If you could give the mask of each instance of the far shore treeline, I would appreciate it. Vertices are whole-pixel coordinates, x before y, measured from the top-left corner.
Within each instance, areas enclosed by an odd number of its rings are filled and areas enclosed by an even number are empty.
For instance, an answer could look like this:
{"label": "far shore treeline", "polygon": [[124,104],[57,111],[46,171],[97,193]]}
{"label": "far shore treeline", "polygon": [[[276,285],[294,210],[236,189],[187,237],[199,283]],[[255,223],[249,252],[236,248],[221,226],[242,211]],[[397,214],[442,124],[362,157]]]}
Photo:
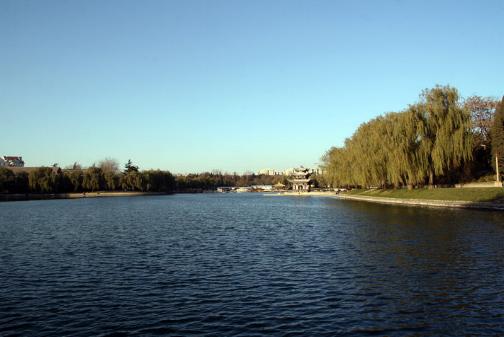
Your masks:
{"label": "far shore treeline", "polygon": [[421,93],[419,102],[410,105],[404,111],[387,113],[360,125],[353,135],[345,141],[344,146],[331,148],[322,158],[325,183],[333,186],[358,187],[374,187],[387,188],[432,186],[436,185],[449,186],[459,182],[495,180],[495,156],[499,155],[501,166],[504,155],[504,97],[500,103],[494,98],[474,96],[462,100],[455,88],[448,86],[436,86]]}
{"label": "far shore treeline", "polygon": [[280,182],[286,184],[288,183],[286,177],[249,174],[240,175],[234,174],[226,174],[219,172],[179,175],[175,176],[168,171],[156,170],[146,170],[142,171],[130,161],[126,163],[123,170],[119,170],[119,165],[115,160],[106,159],[95,165],[84,169],[77,163],[70,167],[62,169],[55,165],[51,167],[25,168],[16,168],[0,167],[0,193],[76,193],[100,191],[129,191],[169,193],[178,192],[198,192],[210,190],[214,190],[218,187],[231,187],[273,184]]}

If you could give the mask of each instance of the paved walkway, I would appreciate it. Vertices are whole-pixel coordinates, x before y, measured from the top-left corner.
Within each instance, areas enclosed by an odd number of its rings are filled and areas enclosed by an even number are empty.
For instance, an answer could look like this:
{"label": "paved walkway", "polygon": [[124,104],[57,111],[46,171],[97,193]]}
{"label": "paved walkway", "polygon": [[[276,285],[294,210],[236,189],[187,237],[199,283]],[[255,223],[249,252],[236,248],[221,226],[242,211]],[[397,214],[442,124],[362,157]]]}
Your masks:
{"label": "paved walkway", "polygon": [[497,210],[504,211],[504,204],[500,202],[482,202],[460,201],[413,199],[405,199],[381,197],[362,196],[354,195],[339,194],[336,197],[340,199],[350,200],[354,200],[387,204],[394,204],[412,206],[437,207],[452,208],[467,208],[478,209]]}

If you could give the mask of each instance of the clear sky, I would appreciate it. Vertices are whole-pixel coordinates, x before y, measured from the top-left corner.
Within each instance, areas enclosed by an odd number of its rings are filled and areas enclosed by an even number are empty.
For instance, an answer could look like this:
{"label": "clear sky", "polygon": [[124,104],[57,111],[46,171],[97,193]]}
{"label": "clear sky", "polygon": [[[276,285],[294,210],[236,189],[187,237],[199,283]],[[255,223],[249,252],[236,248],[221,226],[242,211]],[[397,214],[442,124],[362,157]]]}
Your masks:
{"label": "clear sky", "polygon": [[28,166],[59,164],[65,166],[77,161],[86,166],[109,156],[123,163],[129,158],[142,168],[159,168],[181,173],[218,169],[241,172],[269,167],[279,169],[300,165],[313,166],[329,147],[342,144],[362,122],[385,112],[401,110],[417,100],[421,90],[439,84],[449,84],[458,88],[462,95],[503,96],[504,89],[504,1],[380,1],[244,0],[116,1],[88,0],[76,1],[0,0],[0,155],[22,155]]}

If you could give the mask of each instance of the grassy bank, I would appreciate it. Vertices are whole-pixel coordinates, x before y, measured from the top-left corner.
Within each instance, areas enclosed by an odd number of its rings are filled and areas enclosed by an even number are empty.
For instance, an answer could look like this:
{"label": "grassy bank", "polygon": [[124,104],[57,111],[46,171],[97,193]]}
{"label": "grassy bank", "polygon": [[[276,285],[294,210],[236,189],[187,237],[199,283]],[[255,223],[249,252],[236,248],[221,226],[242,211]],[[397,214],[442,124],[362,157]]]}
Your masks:
{"label": "grassy bank", "polygon": [[428,189],[422,189],[406,190],[408,189],[386,190],[377,189],[369,190],[353,190],[345,193],[348,195],[391,198],[404,199],[436,200],[457,201],[486,202],[491,201],[497,201],[504,202],[504,188],[446,188]]}

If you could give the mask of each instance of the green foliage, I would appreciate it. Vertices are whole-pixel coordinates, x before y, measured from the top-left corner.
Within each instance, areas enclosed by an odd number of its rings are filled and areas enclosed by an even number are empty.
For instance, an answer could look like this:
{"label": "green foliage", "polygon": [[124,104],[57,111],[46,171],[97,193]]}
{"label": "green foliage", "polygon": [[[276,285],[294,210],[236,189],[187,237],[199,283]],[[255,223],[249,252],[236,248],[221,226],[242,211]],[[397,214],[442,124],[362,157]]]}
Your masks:
{"label": "green foliage", "polygon": [[29,185],[28,174],[25,172],[19,172],[15,173],[11,170],[4,167],[0,167],[0,193],[25,193],[29,191]]}
{"label": "green foliage", "polygon": [[[29,173],[23,172],[13,174],[11,170],[0,168],[0,193],[25,193],[29,192],[40,193],[55,193],[109,191],[136,191],[170,193],[175,191],[188,192],[212,191],[219,187],[233,187],[257,185],[273,185],[279,182],[288,185],[287,177],[249,174],[242,175],[232,174],[224,174],[220,172],[203,172],[205,173],[173,176],[169,171],[155,170],[140,171],[130,161],[125,165],[126,169],[121,173],[117,171],[117,166],[109,160],[100,162],[99,167],[93,166],[83,170],[76,164],[63,171],[56,167],[44,167],[33,170]],[[322,182],[324,177],[320,176],[317,180]]]}
{"label": "green foliage", "polygon": [[435,175],[447,177],[449,173],[460,168],[463,163],[471,159],[472,154],[471,121],[469,111],[463,108],[456,89],[447,86],[443,87],[438,86],[422,93],[420,102],[399,113],[389,113],[362,124],[341,148],[332,148],[322,157],[325,180],[333,186],[362,186],[393,187],[423,185],[428,181],[433,184]]}
{"label": "green foliage", "polygon": [[469,112],[461,107],[457,90],[450,87],[436,87],[436,88],[424,91],[422,95],[423,101],[419,106],[420,110],[417,116],[420,124],[420,130],[419,135],[422,139],[421,144],[421,153],[426,164],[428,164],[429,180],[431,186],[434,182],[434,175],[442,175],[447,173],[450,169],[460,167],[463,161],[468,160],[472,158],[472,137],[470,137],[471,122]]}
{"label": "green foliage", "polygon": [[[83,190],[83,179],[84,175],[83,171],[79,168],[75,168],[65,171],[64,170],[64,175],[68,183],[66,191],[78,192]],[[76,167],[75,164],[74,167]]]}
{"label": "green foliage", "polygon": [[208,172],[197,174],[180,175],[176,177],[176,189],[179,191],[193,191],[214,190],[218,187],[236,187],[258,185],[273,185],[280,182],[286,185],[288,184],[286,177],[278,175],[274,176],[266,175],[246,174],[242,175],[232,174],[223,174],[219,172],[212,173]]}
{"label": "green foliage", "polygon": [[123,191],[145,191],[146,186],[145,186],[143,174],[138,171],[138,166],[133,165],[132,161],[128,160],[124,167],[125,168],[119,181],[121,187]]}
{"label": "green foliage", "polygon": [[104,186],[106,190],[113,191],[120,187],[120,177],[119,175],[115,173],[110,171],[105,171],[107,172],[103,172],[103,178]]}
{"label": "green foliage", "polygon": [[0,167],[0,193],[60,193],[93,191],[138,191],[171,193],[176,189],[176,179],[170,172],[158,170],[139,171],[130,161],[126,164],[127,168],[123,174],[119,172],[117,163],[109,159],[100,162],[99,167],[93,166],[83,170],[76,164],[63,171],[57,167],[42,167],[31,170],[28,172],[20,171],[16,173],[6,168]]}
{"label": "green foliage", "polygon": [[28,177],[28,183],[30,191],[37,193],[59,193],[62,189],[62,179],[63,175],[61,169],[54,167],[41,167],[36,169],[29,172]]}
{"label": "green foliage", "polygon": [[489,148],[491,144],[491,129],[496,108],[498,104],[497,100],[491,97],[471,96],[464,100],[464,108],[470,112],[471,116],[471,125],[473,136],[473,144],[475,148],[486,147],[484,148]]}
{"label": "green foliage", "polygon": [[15,185],[13,189],[14,194],[15,193],[25,193],[29,192],[29,176],[27,172],[19,172],[15,174]]}
{"label": "green foliage", "polygon": [[125,165],[125,170],[122,172],[126,174],[132,172],[137,172],[139,171],[138,166],[133,165],[132,161],[129,159],[127,163]]}
{"label": "green foliage", "polygon": [[132,170],[131,171],[124,173],[122,177],[121,178],[121,184],[122,190],[127,191],[144,191],[144,187],[143,182],[144,180],[142,174],[136,171]]}
{"label": "green foliage", "polygon": [[14,173],[10,170],[6,168],[2,167],[0,167],[0,193],[4,193],[13,192],[15,184],[15,177]]}
{"label": "green foliage", "polygon": [[492,144],[492,152],[494,156],[493,163],[495,163],[495,156],[497,155],[499,159],[499,168],[504,167],[504,97],[503,97],[496,110],[494,119],[491,130]]}
{"label": "green foliage", "polygon": [[142,172],[143,176],[143,182],[142,180],[144,190],[150,192],[172,192],[175,188],[175,178],[170,172],[157,170],[151,170]]}
{"label": "green foliage", "polygon": [[91,192],[96,191],[103,189],[104,185],[104,182],[102,170],[100,168],[92,166],[85,170],[84,173],[82,182],[82,186],[84,190],[91,191]]}

